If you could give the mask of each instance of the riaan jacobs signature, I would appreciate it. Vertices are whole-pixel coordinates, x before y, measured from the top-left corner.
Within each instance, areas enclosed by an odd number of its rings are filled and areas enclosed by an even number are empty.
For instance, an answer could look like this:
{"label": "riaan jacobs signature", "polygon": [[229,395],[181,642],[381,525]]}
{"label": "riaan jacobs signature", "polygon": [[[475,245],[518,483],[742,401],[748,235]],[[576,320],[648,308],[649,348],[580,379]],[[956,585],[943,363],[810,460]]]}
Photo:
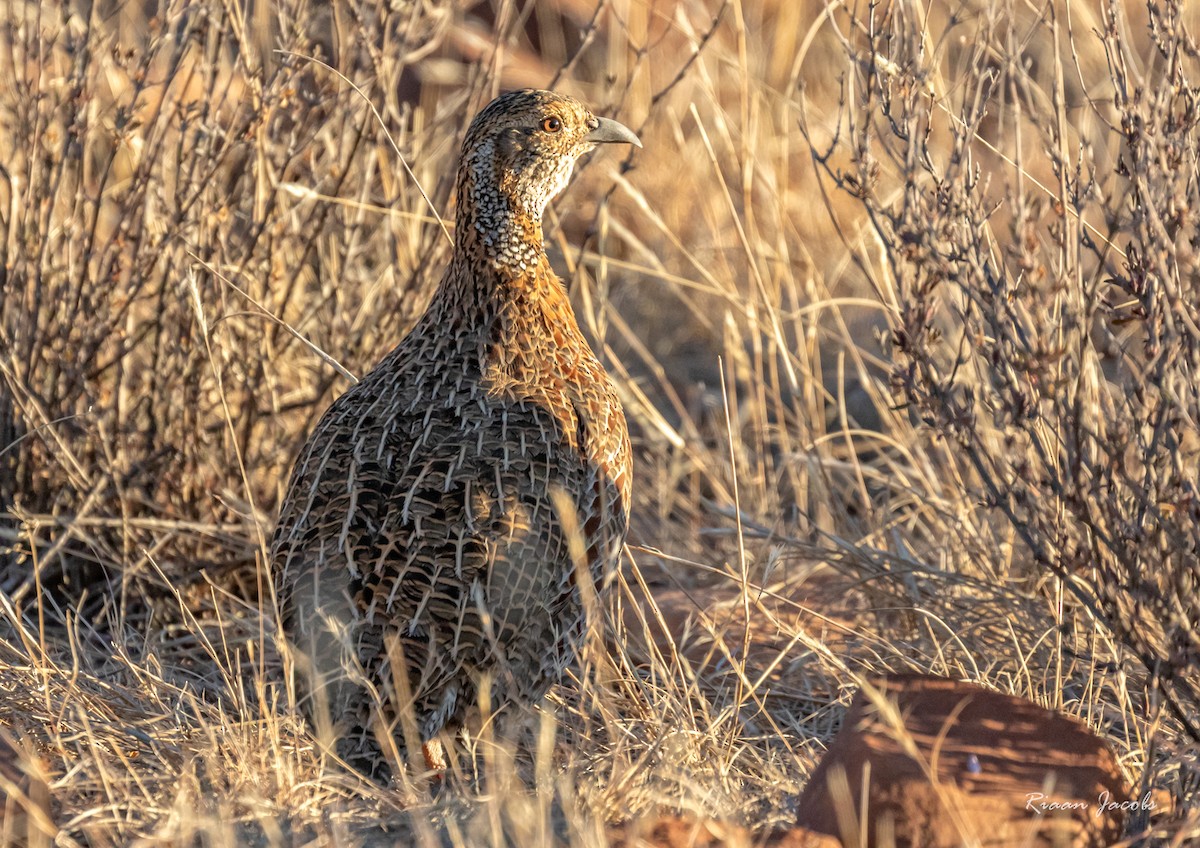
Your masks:
{"label": "riaan jacobs signature", "polygon": [[1123,811],[1128,812],[1154,810],[1157,806],[1149,791],[1140,798],[1122,801],[1113,799],[1107,790],[1100,793],[1095,803],[1081,800],[1055,800],[1044,792],[1027,792],[1025,809],[1039,815],[1057,812],[1081,811],[1091,809],[1094,816],[1099,816],[1109,812]]}

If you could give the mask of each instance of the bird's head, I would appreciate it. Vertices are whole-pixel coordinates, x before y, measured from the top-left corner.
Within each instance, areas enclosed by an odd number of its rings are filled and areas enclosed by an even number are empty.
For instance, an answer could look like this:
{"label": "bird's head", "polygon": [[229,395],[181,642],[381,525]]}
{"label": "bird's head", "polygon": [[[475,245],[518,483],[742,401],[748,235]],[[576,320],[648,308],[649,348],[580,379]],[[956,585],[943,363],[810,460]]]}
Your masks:
{"label": "bird's head", "polygon": [[472,121],[463,144],[460,210],[466,205],[474,219],[473,224],[486,243],[491,235],[501,235],[500,230],[515,227],[518,235],[535,236],[540,242],[540,220],[546,204],[566,186],[577,158],[604,143],[627,143],[642,146],[635,133],[614,120],[593,115],[583,104],[573,98],[547,91],[527,89],[507,93],[490,102]]}

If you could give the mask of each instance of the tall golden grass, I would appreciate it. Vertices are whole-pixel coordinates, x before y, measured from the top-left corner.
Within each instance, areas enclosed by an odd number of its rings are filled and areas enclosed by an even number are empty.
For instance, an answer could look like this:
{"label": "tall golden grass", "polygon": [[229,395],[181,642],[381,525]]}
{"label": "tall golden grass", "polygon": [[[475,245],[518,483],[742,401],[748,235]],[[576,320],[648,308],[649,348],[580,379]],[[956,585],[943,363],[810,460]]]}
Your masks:
{"label": "tall golden grass", "polygon": [[[1182,844],[1197,834],[1197,469],[1196,98],[1198,10],[1189,4],[996,0],[919,3],[605,0],[237,5],[223,0],[44,4],[14,0],[0,10],[0,721],[23,737],[49,769],[61,844],[606,845],[605,825],[667,808],[762,825],[782,824],[862,674],[891,669],[931,671],[980,682],[1080,716],[1113,744],[1130,779],[1174,802],[1129,824],[1152,844]],[[457,142],[470,116],[500,89],[525,85],[564,89],[637,130],[646,147],[624,158],[596,154],[547,216],[547,234],[584,326],[616,378],[636,437],[636,489],[630,557],[574,676],[553,694],[522,740],[472,739],[461,792],[375,786],[328,766],[281,695],[265,541],[293,453],[328,402],[402,338],[446,263]],[[667,640],[689,620],[703,631],[702,651]]]}

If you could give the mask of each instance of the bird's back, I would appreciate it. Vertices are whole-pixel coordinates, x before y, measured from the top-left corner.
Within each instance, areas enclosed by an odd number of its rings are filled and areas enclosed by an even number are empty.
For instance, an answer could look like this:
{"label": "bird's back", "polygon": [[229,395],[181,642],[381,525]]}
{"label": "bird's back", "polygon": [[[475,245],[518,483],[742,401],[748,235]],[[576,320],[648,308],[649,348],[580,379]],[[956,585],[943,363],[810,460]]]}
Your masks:
{"label": "bird's back", "polygon": [[[536,701],[558,677],[582,635],[583,615],[575,577],[580,567],[598,582],[617,562],[628,519],[629,447],[624,417],[609,379],[580,333],[560,285],[546,265],[534,287],[523,291],[482,338],[469,330],[449,335],[454,305],[435,303],[410,336],[369,375],[335,402],[316,427],[297,462],[275,536],[273,552],[284,629],[311,665],[303,695],[343,724],[343,755],[373,757],[375,716],[392,718],[407,685],[419,730],[425,739],[460,723],[477,699],[480,675],[493,677],[492,701]],[[572,533],[578,534],[581,563],[572,558]],[[397,668],[406,669],[406,681],[393,679]]]}

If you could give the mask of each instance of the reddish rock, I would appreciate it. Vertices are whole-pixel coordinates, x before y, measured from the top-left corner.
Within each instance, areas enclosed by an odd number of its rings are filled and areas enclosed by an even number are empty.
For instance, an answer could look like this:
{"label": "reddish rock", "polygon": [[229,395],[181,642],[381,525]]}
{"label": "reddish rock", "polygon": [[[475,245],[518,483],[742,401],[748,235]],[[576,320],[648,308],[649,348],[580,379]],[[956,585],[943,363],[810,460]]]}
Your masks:
{"label": "reddish rock", "polygon": [[[1109,746],[1080,722],[1021,699],[940,677],[904,674],[872,683],[890,706],[884,708],[864,690],[855,696],[843,727],[818,766],[800,800],[798,824],[814,832],[840,837],[845,845],[952,848],[967,844],[997,848],[1004,846],[1108,846],[1121,835],[1126,813],[1112,805],[1128,804],[1128,791]],[[866,832],[861,839],[857,830],[864,821]]]}
{"label": "reddish rock", "polygon": [[49,789],[40,767],[33,759],[19,751],[6,734],[0,731],[0,846],[50,846],[57,831],[51,816]]}

